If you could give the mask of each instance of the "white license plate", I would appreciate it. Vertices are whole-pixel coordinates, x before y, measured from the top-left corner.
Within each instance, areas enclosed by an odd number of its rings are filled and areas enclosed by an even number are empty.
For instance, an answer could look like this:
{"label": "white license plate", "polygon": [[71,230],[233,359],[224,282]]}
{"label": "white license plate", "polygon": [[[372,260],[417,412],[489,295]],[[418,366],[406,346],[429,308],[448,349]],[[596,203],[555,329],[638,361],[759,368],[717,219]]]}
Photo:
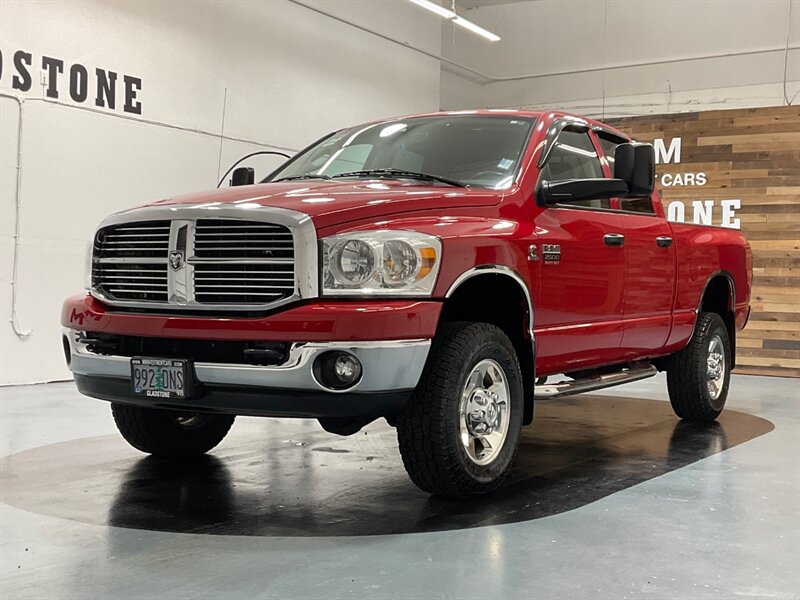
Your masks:
{"label": "white license plate", "polygon": [[188,383],[188,361],[177,359],[168,359],[135,357],[130,360],[133,393],[137,395],[165,399],[185,399]]}

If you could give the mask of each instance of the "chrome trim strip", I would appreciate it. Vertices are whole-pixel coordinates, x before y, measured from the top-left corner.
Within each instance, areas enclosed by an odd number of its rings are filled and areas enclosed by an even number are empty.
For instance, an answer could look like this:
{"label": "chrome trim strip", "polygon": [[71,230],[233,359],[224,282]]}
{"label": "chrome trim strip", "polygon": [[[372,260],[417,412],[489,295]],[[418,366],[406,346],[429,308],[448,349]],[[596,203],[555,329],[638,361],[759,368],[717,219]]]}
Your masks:
{"label": "chrome trim strip", "polygon": [[[414,389],[418,383],[431,346],[431,340],[425,339],[410,340],[354,342],[296,343],[292,345],[288,361],[284,365],[264,366],[199,362],[194,363],[195,373],[200,382],[212,384],[237,385],[287,390],[320,391],[335,393],[367,393]],[[65,327],[63,331],[69,342],[71,353],[70,369],[74,373],[90,376],[130,378],[130,357],[91,353],[79,339],[79,332]],[[312,366],[317,356],[329,350],[345,350],[356,356],[362,364],[363,372],[361,380],[354,386],[345,390],[335,391],[321,385],[314,379]]]}
{"label": "chrome trim strip", "polygon": [[[105,227],[131,222],[168,220],[172,222],[170,233],[170,251],[175,251],[177,231],[175,223],[190,224],[187,241],[192,242],[195,222],[199,219],[225,219],[269,222],[285,226],[292,230],[294,245],[294,281],[295,293],[279,301],[268,303],[236,304],[197,303],[189,292],[192,286],[185,289],[180,285],[170,285],[169,296],[175,302],[147,302],[110,299],[94,286],[89,292],[96,298],[111,306],[141,308],[159,308],[173,310],[205,310],[236,311],[269,310],[300,300],[319,297],[318,282],[317,237],[315,227],[310,216],[304,213],[287,209],[255,205],[252,198],[227,205],[216,202],[212,203],[166,205],[137,208],[112,215],[103,221],[95,231]],[[249,264],[292,263],[289,259],[254,260],[242,259],[197,259],[192,256],[184,256],[184,277],[182,281],[191,281],[193,265],[200,263],[226,263]],[[97,259],[105,264],[112,263],[167,264],[167,258],[129,258]]]}
{"label": "chrome trim strip", "polygon": [[[194,242],[195,221],[187,220],[173,220],[170,224],[170,229],[168,250],[167,267],[168,300],[170,304],[176,304],[183,305],[192,303],[194,299],[194,267],[189,263],[188,248],[194,248]],[[177,270],[170,265],[170,256],[174,253],[180,253],[181,259],[181,265]]]}

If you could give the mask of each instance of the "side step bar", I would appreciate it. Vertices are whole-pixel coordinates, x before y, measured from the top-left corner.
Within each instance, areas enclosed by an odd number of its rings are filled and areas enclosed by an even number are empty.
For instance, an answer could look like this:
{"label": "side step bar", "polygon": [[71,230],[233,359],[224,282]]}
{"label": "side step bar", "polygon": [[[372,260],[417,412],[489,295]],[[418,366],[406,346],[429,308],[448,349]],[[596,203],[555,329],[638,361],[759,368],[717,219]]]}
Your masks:
{"label": "side step bar", "polygon": [[587,392],[601,389],[648,378],[658,374],[656,367],[648,363],[637,363],[620,371],[588,378],[551,384],[537,385],[534,390],[534,399],[547,399]]}

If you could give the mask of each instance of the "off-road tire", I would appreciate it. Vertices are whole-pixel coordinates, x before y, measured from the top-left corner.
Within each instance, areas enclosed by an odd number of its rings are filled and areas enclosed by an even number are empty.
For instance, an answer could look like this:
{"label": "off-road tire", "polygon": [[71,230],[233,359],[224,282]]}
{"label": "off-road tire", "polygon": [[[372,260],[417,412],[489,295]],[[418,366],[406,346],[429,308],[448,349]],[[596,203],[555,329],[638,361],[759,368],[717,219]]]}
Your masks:
{"label": "off-road tire", "polygon": [[[428,360],[418,385],[407,407],[397,418],[397,436],[404,465],[412,481],[424,491],[443,496],[462,498],[487,493],[497,488],[508,475],[517,452],[524,413],[523,383],[520,365],[512,343],[500,328],[487,323],[455,322],[441,326],[433,342]],[[487,465],[478,465],[469,458],[460,438],[460,401],[467,377],[475,366],[483,359],[491,359],[501,367],[509,388],[508,429],[505,440],[496,457]]]}
{"label": "off-road tire", "polygon": [[[117,428],[125,440],[136,449],[156,456],[182,458],[202,455],[218,445],[226,435],[234,422],[235,416],[198,413],[191,413],[139,407],[112,403],[112,412]],[[186,420],[196,416],[196,424]],[[188,424],[180,425],[180,419],[184,420]]]}
{"label": "off-road tire", "polygon": [[[669,397],[674,411],[680,418],[690,421],[709,423],[715,420],[723,410],[727,398],[732,360],[729,336],[722,318],[717,313],[699,313],[694,334],[687,347],[671,356],[667,368],[667,380]],[[722,391],[715,400],[709,392],[707,382],[707,364],[710,341],[717,335],[722,341],[724,353],[724,377]]]}

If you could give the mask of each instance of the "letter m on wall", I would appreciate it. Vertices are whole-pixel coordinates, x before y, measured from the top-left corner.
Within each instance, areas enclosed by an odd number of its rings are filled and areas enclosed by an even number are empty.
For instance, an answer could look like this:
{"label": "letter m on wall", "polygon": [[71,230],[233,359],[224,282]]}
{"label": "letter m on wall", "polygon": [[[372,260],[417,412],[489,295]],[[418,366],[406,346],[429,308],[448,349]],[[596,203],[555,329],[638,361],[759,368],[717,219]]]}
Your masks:
{"label": "letter m on wall", "polygon": [[679,163],[681,162],[681,137],[676,137],[672,139],[668,148],[665,147],[663,138],[654,139],[655,157],[656,164]]}

